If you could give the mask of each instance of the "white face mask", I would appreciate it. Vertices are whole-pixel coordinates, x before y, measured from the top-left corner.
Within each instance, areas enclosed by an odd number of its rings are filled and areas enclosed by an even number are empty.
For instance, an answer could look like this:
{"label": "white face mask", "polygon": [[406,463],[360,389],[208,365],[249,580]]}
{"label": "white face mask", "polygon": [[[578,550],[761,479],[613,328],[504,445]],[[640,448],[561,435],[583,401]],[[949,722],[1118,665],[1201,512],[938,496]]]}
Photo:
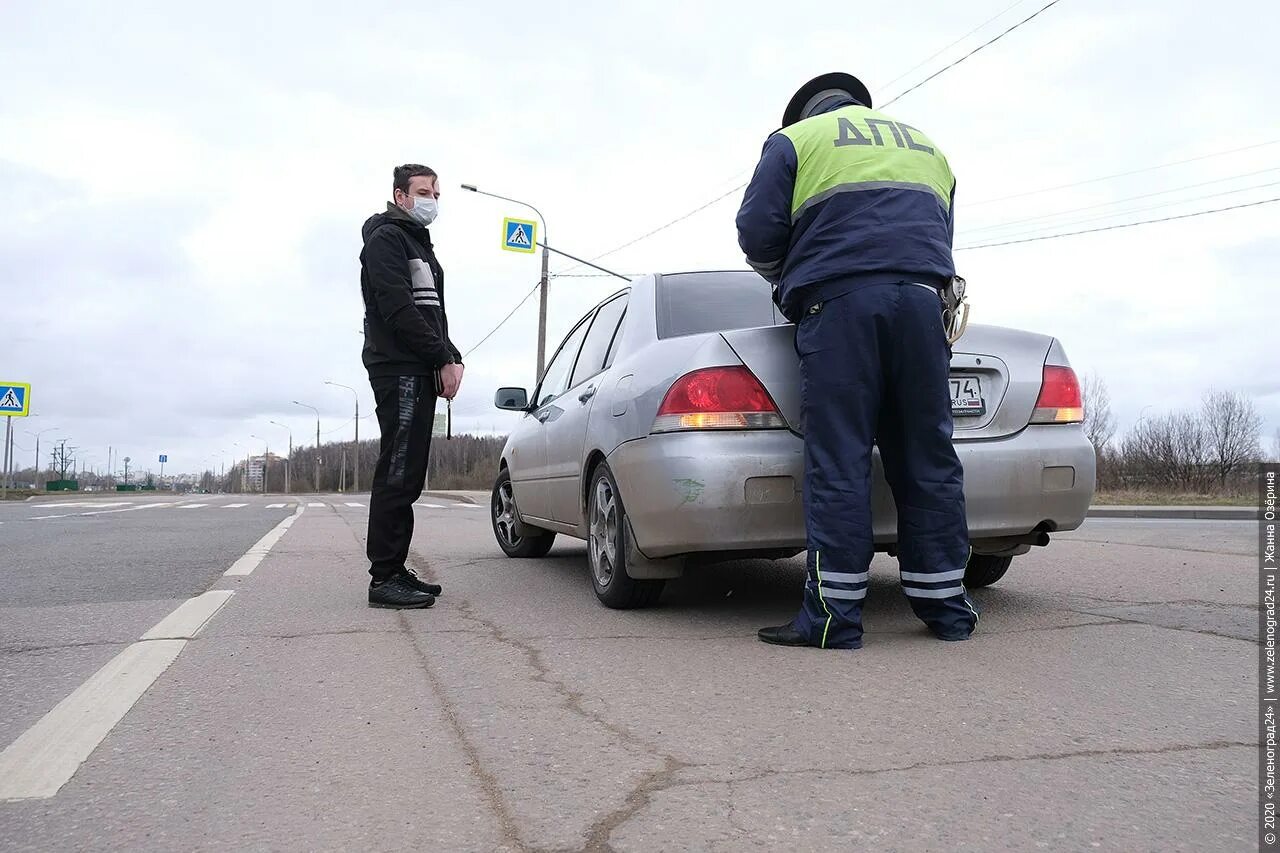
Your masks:
{"label": "white face mask", "polygon": [[419,196],[414,198],[414,204],[412,209],[408,211],[411,217],[424,226],[429,226],[436,218],[438,214],[438,200]]}

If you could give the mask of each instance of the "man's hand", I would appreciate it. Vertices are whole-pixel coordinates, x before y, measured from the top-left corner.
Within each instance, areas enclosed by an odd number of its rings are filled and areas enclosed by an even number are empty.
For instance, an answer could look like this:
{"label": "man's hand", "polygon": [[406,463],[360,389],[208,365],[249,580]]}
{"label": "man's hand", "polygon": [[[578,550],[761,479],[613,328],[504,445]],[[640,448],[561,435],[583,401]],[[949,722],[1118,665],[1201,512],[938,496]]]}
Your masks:
{"label": "man's hand", "polygon": [[450,363],[441,368],[440,372],[442,387],[442,396],[448,400],[454,399],[459,392],[463,377],[464,371],[463,365],[455,363]]}

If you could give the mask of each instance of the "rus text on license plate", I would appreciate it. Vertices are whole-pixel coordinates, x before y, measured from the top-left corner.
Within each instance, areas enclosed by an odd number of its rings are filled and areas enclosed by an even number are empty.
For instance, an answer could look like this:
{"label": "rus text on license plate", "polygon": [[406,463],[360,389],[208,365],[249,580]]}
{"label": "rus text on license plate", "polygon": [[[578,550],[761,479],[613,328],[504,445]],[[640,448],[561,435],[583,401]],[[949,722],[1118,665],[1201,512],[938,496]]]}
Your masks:
{"label": "rus text on license plate", "polygon": [[985,401],[981,381],[978,376],[970,375],[952,375],[949,379],[952,415],[958,417],[980,416],[985,414]]}

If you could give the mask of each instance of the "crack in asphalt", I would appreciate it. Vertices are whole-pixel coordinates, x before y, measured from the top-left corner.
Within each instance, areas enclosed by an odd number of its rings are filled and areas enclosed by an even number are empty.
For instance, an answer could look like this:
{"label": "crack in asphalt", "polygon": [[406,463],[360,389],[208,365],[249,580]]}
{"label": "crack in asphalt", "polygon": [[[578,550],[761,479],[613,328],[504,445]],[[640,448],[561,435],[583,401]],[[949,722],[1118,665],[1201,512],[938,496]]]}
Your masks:
{"label": "crack in asphalt", "polygon": [[[608,839],[614,830],[628,821],[649,802],[652,793],[670,786],[675,780],[675,774],[692,765],[660,750],[602,714],[585,707],[585,694],[552,675],[541,651],[527,640],[511,635],[496,623],[478,614],[473,604],[467,599],[457,599],[453,602],[461,617],[482,627],[494,641],[521,652],[533,673],[531,680],[547,687],[560,697],[563,708],[608,731],[619,741],[642,753],[662,760],[662,766],[642,777],[627,795],[619,808],[595,821],[587,830],[585,842],[579,852],[611,850]],[[510,840],[524,850],[531,849],[518,837],[516,824],[512,819]],[[509,812],[499,790],[494,789],[494,799],[501,804],[505,815]],[[470,754],[475,752],[476,768],[480,769],[478,752],[469,742],[465,745]],[[412,552],[409,559],[418,567],[427,562]],[[437,690],[452,713],[452,708],[439,685]],[[459,726],[457,730],[460,737],[466,737]]]}
{"label": "crack in asphalt", "polygon": [[29,646],[0,646],[0,654],[9,654],[32,653],[107,646],[129,646],[138,639],[134,637],[129,639],[115,640],[99,640],[60,644]]}
{"label": "crack in asphalt", "polygon": [[1085,538],[1073,536],[1069,538],[1063,537],[1060,541],[1082,542],[1132,548],[1146,548],[1179,552],[1212,554],[1216,556],[1240,557],[1247,558],[1252,554],[1237,552],[1197,548],[1181,547],[1166,545],[1120,542],[1108,540]]}
{"label": "crack in asphalt", "polygon": [[1209,636],[1237,641],[1257,645],[1261,640],[1251,637],[1247,638],[1232,634],[1228,634],[1206,628],[1198,628],[1172,625],[1103,613],[1098,613],[1084,610],[1070,609],[1070,612],[1082,615],[1098,616],[1115,620],[1116,624],[1131,625],[1140,625],[1150,627]]}
{"label": "crack in asphalt", "polygon": [[[736,778],[676,780],[665,789],[706,785],[726,785],[731,788],[776,777],[790,777],[816,775],[836,775],[862,777],[921,770],[932,770],[982,764],[1014,763],[1036,761],[1055,761],[1122,756],[1150,756],[1241,748],[1257,749],[1259,741],[1216,740],[1197,744],[1176,744],[1158,747],[1119,747],[1099,749],[1034,753],[1023,755],[992,755],[937,762],[922,761],[907,765],[868,769],[857,769],[845,767],[764,770]],[[711,765],[699,765],[703,769],[713,769]]]}
{"label": "crack in asphalt", "polygon": [[457,709],[449,699],[442,680],[430,664],[428,655],[419,642],[419,638],[411,629],[405,611],[401,610],[395,613],[396,620],[415,653],[419,667],[426,676],[431,688],[440,700],[445,717],[470,766],[471,771],[478,781],[490,808],[499,821],[503,838],[506,843],[521,851],[532,851],[530,847],[521,840],[516,820],[502,794],[501,785],[497,777],[487,770],[476,746],[467,735]]}

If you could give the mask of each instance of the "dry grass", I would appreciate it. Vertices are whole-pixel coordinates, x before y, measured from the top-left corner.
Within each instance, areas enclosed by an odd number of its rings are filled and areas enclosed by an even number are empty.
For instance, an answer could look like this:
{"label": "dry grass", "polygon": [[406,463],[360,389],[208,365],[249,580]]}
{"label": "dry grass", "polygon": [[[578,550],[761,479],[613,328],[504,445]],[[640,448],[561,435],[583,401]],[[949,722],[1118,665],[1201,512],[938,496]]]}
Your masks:
{"label": "dry grass", "polygon": [[1176,506],[1254,506],[1257,497],[1236,495],[1215,495],[1125,490],[1127,491],[1096,491],[1092,504],[1097,505]]}

